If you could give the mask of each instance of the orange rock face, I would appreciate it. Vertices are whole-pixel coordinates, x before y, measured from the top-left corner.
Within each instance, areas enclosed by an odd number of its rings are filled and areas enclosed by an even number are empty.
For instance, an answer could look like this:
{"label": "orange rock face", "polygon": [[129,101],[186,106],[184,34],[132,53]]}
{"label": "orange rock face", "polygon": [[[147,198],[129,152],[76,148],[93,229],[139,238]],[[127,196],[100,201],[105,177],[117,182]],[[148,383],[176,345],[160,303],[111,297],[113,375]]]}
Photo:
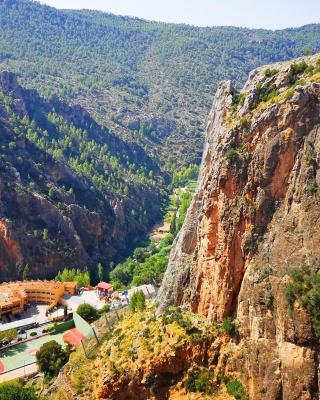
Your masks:
{"label": "orange rock face", "polygon": [[[218,89],[210,116],[198,188],[184,225],[175,243],[159,296],[160,309],[172,304],[185,306],[212,319],[233,315],[237,319],[241,340],[232,346],[228,369],[245,382],[251,399],[319,399],[317,340],[312,330],[309,317],[304,310],[295,308],[291,313],[284,297],[284,287],[286,271],[306,261],[316,272],[320,265],[320,201],[317,190],[320,185],[320,84],[306,81],[303,86],[297,86],[291,98],[284,96],[288,87],[286,78],[291,62],[274,65],[278,72],[275,77],[265,77],[263,68],[252,73],[244,89],[246,97],[244,104],[236,109],[232,104],[234,92],[230,82],[223,83]],[[263,87],[277,86],[279,93],[275,100],[264,103],[257,97],[257,85],[259,81]],[[316,58],[312,57],[306,63],[315,64]]]}

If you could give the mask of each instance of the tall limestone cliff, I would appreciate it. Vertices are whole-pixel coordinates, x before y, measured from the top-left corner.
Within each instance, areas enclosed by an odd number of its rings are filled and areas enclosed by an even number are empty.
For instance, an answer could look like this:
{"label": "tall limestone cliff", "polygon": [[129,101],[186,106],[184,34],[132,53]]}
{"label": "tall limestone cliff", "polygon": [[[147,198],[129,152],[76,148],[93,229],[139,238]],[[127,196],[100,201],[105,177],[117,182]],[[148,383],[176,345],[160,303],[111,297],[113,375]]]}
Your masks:
{"label": "tall limestone cliff", "polygon": [[235,93],[230,81],[222,83],[217,90],[209,120],[198,188],[181,231],[174,244],[169,263],[158,298],[162,310],[169,305],[181,305],[212,320],[233,316],[238,324],[239,340],[230,344],[227,366],[246,386],[250,398],[272,400],[319,399],[319,346],[309,315],[296,301],[291,310],[283,292],[291,270],[305,262],[314,273],[320,269],[320,80],[320,61],[318,55],[290,62],[280,63],[254,70],[240,93]]}

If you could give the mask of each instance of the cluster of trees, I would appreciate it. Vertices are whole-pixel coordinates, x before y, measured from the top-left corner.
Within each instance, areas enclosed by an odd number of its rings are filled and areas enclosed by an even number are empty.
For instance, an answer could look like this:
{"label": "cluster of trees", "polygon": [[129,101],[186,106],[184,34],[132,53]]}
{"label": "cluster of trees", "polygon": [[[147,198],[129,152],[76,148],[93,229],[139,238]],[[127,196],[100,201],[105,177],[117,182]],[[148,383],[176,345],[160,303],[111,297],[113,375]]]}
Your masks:
{"label": "cluster of trees", "polygon": [[29,388],[25,388],[21,382],[17,381],[8,381],[10,382],[5,382],[0,384],[0,400],[37,400],[38,398],[32,389]]}
{"label": "cluster of trees", "polygon": [[60,270],[55,279],[56,281],[65,282],[70,282],[75,281],[77,282],[79,287],[86,287],[90,285],[91,280],[90,276],[90,272],[87,270],[82,271],[79,269],[70,269],[66,268],[62,271],[61,272]]}
{"label": "cluster of trees", "polygon": [[117,265],[110,273],[110,279],[115,288],[121,290],[131,286],[137,286],[150,283],[158,286],[160,284],[168,262],[168,256],[174,236],[170,234],[162,240],[158,246],[152,243],[148,246],[144,248],[136,248],[132,256],[132,257],[127,258],[125,262]]}

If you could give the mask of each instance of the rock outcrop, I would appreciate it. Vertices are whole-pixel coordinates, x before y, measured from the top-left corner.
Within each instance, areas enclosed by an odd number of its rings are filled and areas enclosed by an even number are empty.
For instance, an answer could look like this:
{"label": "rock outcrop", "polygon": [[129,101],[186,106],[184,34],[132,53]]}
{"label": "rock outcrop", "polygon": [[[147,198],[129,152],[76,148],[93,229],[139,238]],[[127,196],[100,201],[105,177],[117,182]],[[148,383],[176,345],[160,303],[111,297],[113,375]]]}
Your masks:
{"label": "rock outcrop", "polygon": [[291,311],[284,295],[284,287],[288,278],[287,271],[305,262],[314,272],[319,270],[320,244],[320,92],[319,55],[291,62],[279,63],[252,71],[241,94],[235,93],[230,82],[224,82],[217,90],[209,120],[198,189],[187,215],[186,220],[173,246],[168,267],[159,293],[160,311],[169,305],[181,305],[212,320],[234,315],[239,327],[240,341],[230,345],[227,369],[245,383],[250,398],[274,400],[319,399],[319,343],[310,323],[310,316],[296,303]]}

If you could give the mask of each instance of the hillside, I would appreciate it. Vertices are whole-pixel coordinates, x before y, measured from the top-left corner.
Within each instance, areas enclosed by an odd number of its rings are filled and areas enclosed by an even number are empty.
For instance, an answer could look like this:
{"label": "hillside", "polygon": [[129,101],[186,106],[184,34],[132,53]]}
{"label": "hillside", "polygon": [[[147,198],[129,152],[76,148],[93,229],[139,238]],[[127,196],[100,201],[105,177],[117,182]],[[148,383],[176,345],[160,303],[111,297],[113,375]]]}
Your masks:
{"label": "hillside", "polygon": [[161,311],[170,305],[179,305],[205,316],[210,320],[234,317],[240,335],[229,348],[227,369],[245,384],[250,398],[255,400],[302,399],[319,399],[319,371],[318,367],[320,324],[319,246],[320,194],[320,59],[319,55],[267,66],[253,71],[241,92],[236,92],[229,81],[222,83],[217,90],[209,120],[199,185],[183,226],[173,246],[168,266],[158,298]]}
{"label": "hillside", "polygon": [[0,157],[0,280],[21,279],[24,266],[29,263],[32,277],[43,278],[52,278],[64,267],[94,268],[100,261],[106,266],[127,254],[137,240],[159,219],[162,202],[165,198],[164,181],[158,167],[138,145],[129,145],[96,123],[85,110],[78,106],[71,107],[57,99],[45,100],[34,91],[22,89],[13,73],[3,72],[0,76]]}
{"label": "hillside", "polygon": [[152,158],[172,171],[176,165],[200,162],[203,140],[202,134],[210,107],[212,94],[215,90],[218,82],[224,79],[232,79],[238,88],[243,84],[249,71],[257,66],[302,55],[308,47],[314,52],[320,50],[320,25],[312,25],[299,28],[274,31],[227,27],[203,28],[181,25],[158,23],[92,11],[62,11],[27,0],[5,0],[0,2],[0,69],[17,72],[24,87],[37,89],[41,95],[49,97],[56,94],[75,104],[80,104],[116,135],[129,141],[141,144]]}
{"label": "hillside", "polygon": [[[320,58],[320,54],[287,62],[273,64],[253,71],[241,92],[237,92],[230,81],[222,82],[216,93],[210,115],[199,185],[182,228],[173,245],[167,270],[156,302],[124,311],[112,331],[108,331],[89,359],[85,358],[80,347],[71,357],[54,384],[47,389],[46,395],[53,400],[86,399],[194,399],[279,400],[304,399],[315,400],[319,398],[319,371],[318,366],[320,327],[319,203],[320,199],[320,143],[319,138]],[[90,371],[90,379],[83,379],[85,371]]]}

